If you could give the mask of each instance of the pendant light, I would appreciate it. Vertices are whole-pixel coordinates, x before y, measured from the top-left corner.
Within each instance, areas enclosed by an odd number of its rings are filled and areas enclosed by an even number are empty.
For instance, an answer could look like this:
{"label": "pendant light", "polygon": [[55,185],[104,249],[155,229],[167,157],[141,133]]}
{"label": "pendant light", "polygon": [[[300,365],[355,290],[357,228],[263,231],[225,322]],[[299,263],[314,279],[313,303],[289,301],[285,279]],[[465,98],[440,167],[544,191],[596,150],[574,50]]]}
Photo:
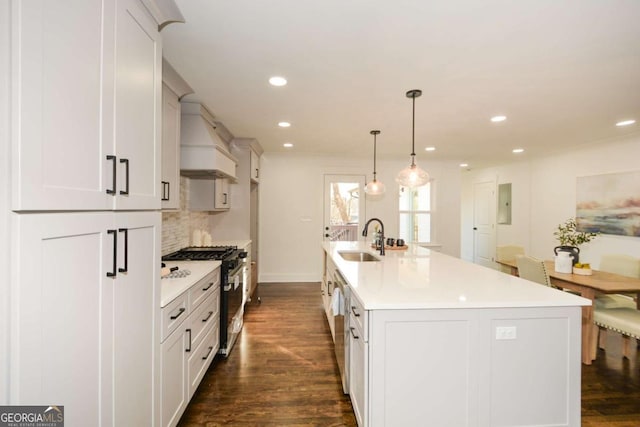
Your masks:
{"label": "pendant light", "polygon": [[371,196],[384,194],[385,190],[385,185],[381,182],[377,180],[376,175],[376,136],[382,132],[379,130],[371,130],[370,134],[374,135],[374,145],[373,180],[366,185],[364,190],[366,194]]}
{"label": "pendant light", "polygon": [[407,92],[406,95],[408,98],[412,98],[413,102],[412,136],[412,143],[411,164],[407,167],[400,171],[396,178],[396,182],[401,185],[406,187],[413,188],[423,186],[429,182],[429,174],[425,171],[418,167],[415,161],[415,98],[420,97],[423,91],[416,89]]}

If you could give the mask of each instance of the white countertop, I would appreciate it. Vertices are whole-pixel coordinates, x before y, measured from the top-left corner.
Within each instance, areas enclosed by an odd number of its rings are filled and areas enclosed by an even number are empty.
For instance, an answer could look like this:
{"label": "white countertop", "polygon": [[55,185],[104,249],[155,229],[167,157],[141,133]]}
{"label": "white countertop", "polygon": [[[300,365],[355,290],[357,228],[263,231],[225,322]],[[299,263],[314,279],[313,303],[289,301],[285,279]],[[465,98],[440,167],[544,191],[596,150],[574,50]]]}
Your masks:
{"label": "white countertop", "polygon": [[163,261],[168,268],[178,266],[180,270],[188,270],[192,272],[188,276],[179,278],[165,278],[161,279],[161,308],[167,305],[212,271],[221,265],[221,261]]}
{"label": "white countertop", "polygon": [[[335,264],[366,309],[484,308],[578,306],[591,305],[590,300],[525,280],[412,244],[407,251],[387,250],[385,256],[380,256],[378,252],[370,247],[369,242],[324,242],[323,247]],[[344,260],[337,252],[344,251],[366,251],[382,260],[378,262],[357,262]]]}

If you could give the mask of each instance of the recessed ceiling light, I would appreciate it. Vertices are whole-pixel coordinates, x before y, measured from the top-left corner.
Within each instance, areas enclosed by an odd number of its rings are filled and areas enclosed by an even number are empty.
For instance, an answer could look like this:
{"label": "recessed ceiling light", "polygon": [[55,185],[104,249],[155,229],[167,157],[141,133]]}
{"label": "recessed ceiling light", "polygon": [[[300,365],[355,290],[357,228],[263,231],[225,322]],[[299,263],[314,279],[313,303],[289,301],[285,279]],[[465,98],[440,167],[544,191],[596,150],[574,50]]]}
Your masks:
{"label": "recessed ceiling light", "polygon": [[636,121],[632,119],[631,120],[627,120],[621,121],[617,123],[616,122],[616,126],[627,126],[635,123]]}
{"label": "recessed ceiling light", "polygon": [[293,146],[293,144],[291,143],[285,143],[284,142],[283,147],[288,148],[294,147]]}
{"label": "recessed ceiling light", "polygon": [[269,79],[269,83],[274,86],[283,86],[287,84],[287,82],[286,78],[279,76],[274,76]]}
{"label": "recessed ceiling light", "polygon": [[463,167],[467,167],[469,166],[468,163],[462,163],[458,166]]}
{"label": "recessed ceiling light", "polygon": [[514,153],[520,153],[524,152],[524,149],[522,148],[516,148],[511,151]]}
{"label": "recessed ceiling light", "polygon": [[426,146],[425,151],[431,152],[436,150],[436,147],[427,147]]}
{"label": "recessed ceiling light", "polygon": [[279,121],[278,126],[286,128],[286,127],[290,127],[292,125],[288,122],[286,122],[282,121],[284,122],[280,122]]}
{"label": "recessed ceiling light", "polygon": [[497,115],[499,116],[495,116],[490,119],[492,123],[493,122],[500,122],[505,121],[507,117],[503,115]]}

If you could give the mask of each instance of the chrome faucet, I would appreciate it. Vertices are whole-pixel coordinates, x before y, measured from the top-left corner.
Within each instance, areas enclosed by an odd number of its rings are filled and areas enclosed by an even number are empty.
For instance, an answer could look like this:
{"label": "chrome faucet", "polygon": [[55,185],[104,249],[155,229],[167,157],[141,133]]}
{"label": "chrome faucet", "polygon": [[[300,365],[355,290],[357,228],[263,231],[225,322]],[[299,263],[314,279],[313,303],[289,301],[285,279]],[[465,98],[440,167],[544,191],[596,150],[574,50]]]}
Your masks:
{"label": "chrome faucet", "polygon": [[381,257],[385,255],[385,251],[384,246],[385,248],[384,226],[381,220],[377,218],[371,218],[370,220],[365,223],[364,229],[362,233],[362,236],[366,237],[368,233],[368,228],[369,224],[373,221],[377,221],[380,224],[381,228],[381,232],[380,241],[378,242],[379,246],[380,253]]}

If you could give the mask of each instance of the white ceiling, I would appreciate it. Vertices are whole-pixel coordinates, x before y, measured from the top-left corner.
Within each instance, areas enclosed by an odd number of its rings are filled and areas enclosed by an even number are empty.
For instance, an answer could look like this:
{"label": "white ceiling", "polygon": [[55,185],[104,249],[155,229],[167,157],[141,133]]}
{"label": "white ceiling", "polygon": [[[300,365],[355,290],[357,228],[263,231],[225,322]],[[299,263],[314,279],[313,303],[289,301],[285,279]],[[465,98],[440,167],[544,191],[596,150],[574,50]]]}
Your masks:
{"label": "white ceiling", "polygon": [[[296,152],[372,156],[372,129],[380,129],[378,152],[381,157],[407,156],[411,150],[411,100],[404,95],[408,89],[421,89],[424,95],[416,100],[416,150],[419,162],[427,164],[430,159],[469,163],[471,168],[513,161],[512,148],[524,147],[526,157],[562,151],[640,131],[640,0],[250,0],[177,0],[187,23],[171,24],[163,30],[164,56],[196,91],[188,99],[202,101],[236,137],[257,138],[266,151],[285,151],[281,144],[292,141]],[[287,77],[288,86],[271,87],[266,80],[275,74]],[[617,121],[632,118],[639,122],[624,128],[614,126]],[[488,120],[499,113],[509,118],[498,125]],[[291,128],[278,128],[279,121],[290,121]],[[429,144],[438,148],[433,154],[423,151]]]}

